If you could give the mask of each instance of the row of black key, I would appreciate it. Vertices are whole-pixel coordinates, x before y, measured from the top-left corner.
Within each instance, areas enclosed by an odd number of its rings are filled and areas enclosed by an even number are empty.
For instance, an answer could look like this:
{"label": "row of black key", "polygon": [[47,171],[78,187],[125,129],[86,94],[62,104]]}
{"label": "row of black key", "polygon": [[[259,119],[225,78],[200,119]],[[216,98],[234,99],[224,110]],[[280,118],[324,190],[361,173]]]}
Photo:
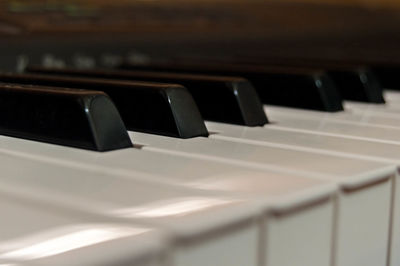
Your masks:
{"label": "row of black key", "polygon": [[[0,87],[3,105],[1,134],[93,150],[103,151],[131,147],[132,145],[124,125],[130,130],[183,138],[188,138],[208,135],[202,116],[208,120],[250,126],[261,126],[268,122],[257,94],[261,95],[262,102],[293,107],[327,111],[342,111],[341,99],[330,77],[322,72],[284,67],[275,68],[262,66],[252,66],[240,64],[198,64],[190,65],[180,64],[139,66],[125,65],[125,68],[146,68],[154,71],[112,70],[94,70],[50,69],[35,67],[28,68],[26,74],[4,73],[0,74],[0,82],[23,84],[19,86],[13,85],[4,85]],[[214,76],[218,74],[243,76],[250,80],[227,76]],[[203,73],[212,75],[183,74],[187,72]],[[375,93],[382,93],[380,87],[375,88]],[[106,92],[85,91],[76,89],[94,90]],[[165,73],[165,71],[184,72],[182,73]],[[149,81],[166,83],[148,83]],[[182,85],[174,85],[170,83],[177,83]],[[118,112],[112,103],[116,104]],[[66,87],[75,89],[62,89]]]}

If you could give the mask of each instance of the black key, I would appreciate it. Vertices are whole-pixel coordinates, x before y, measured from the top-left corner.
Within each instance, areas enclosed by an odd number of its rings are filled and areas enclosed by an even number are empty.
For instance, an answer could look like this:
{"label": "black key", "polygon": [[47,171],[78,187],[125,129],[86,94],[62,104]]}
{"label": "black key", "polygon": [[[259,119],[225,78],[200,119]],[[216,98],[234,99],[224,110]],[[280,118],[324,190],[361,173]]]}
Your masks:
{"label": "black key", "polygon": [[388,89],[396,90],[400,90],[400,83],[399,79],[400,75],[400,63],[398,64],[378,64],[372,67],[372,68],[378,79],[382,85],[383,88]]}
{"label": "black key", "polygon": [[46,87],[13,85],[9,84],[0,84],[0,134],[15,137],[62,145],[97,151],[107,151],[132,147],[131,141],[117,109],[107,95],[102,92],[85,90],[65,89],[55,89]]}
{"label": "black key", "polygon": [[259,66],[303,67],[325,70],[334,82],[343,99],[354,101],[373,103],[385,103],[382,87],[375,74],[370,68],[362,65],[349,62],[345,62],[322,60],[305,59],[283,58],[271,58],[257,56],[259,57],[237,57],[226,59],[225,60],[233,62],[237,64],[255,64]]}
{"label": "black key", "polygon": [[352,70],[333,69],[326,72],[330,75],[339,90],[342,97],[347,100],[363,102],[372,103],[385,103],[383,95],[383,90],[377,78],[374,73],[370,70],[363,67]]}
{"label": "black key", "polygon": [[[398,80],[400,73],[400,63],[396,62],[396,58],[391,58],[392,61],[380,61],[386,59],[380,59],[377,61],[373,59],[363,58],[362,60],[351,58],[345,60],[321,59],[299,58],[295,59],[291,58],[289,59],[276,58],[272,59],[268,59],[268,64],[272,63],[278,65],[290,65],[305,66],[305,65],[309,66],[330,68],[333,66],[343,66],[348,68],[353,67],[354,72],[362,73],[364,70],[367,77],[367,81],[364,77],[360,75],[360,80],[362,77],[364,85],[369,84],[370,87],[380,88],[380,90],[387,89],[400,90],[400,83]],[[237,62],[244,62],[248,63],[247,59],[243,61],[243,58],[248,58],[248,56],[241,56],[237,57],[232,57],[228,59]],[[259,56],[253,58],[250,60],[260,62]]]}
{"label": "black key", "polygon": [[180,85],[122,81],[66,77],[60,77],[48,75],[28,74],[0,73],[0,81],[4,82],[58,87],[62,87],[97,90],[103,91],[109,95],[117,107],[126,126],[130,130],[182,138],[188,138],[200,136],[208,136],[208,132],[200,113],[191,95],[185,88]]}
{"label": "black key", "polygon": [[236,124],[248,126],[261,126],[267,123],[268,121],[257,93],[249,82],[243,78],[199,75],[138,71],[85,70],[65,69],[52,69],[36,67],[37,68],[28,68],[27,71],[40,73],[101,78],[125,80],[134,80],[149,81],[171,83],[177,83],[186,87],[192,95],[204,119],[219,122]]}
{"label": "black key", "polygon": [[127,64],[121,65],[121,68],[133,70],[170,71],[185,73],[200,73],[210,75],[238,76],[243,77],[249,80],[257,91],[263,103],[268,104],[332,112],[343,110],[341,98],[334,84],[328,75],[321,71],[316,71],[304,69],[281,67],[269,67],[249,65],[241,65],[217,63],[201,63],[189,64],[183,63],[170,62],[166,63],[153,63],[146,65],[137,65]]}

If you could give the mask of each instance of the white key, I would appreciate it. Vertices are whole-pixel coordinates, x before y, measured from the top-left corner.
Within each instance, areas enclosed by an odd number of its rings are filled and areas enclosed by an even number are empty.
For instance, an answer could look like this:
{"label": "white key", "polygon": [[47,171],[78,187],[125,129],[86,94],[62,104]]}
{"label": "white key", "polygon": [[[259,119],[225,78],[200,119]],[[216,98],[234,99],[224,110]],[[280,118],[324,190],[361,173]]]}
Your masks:
{"label": "white key", "polygon": [[[264,213],[261,225],[267,229],[258,230],[254,228],[244,236],[234,237],[231,244],[227,244],[227,240],[211,246],[213,250],[206,250],[206,244],[202,251],[193,250],[192,256],[199,255],[217,257],[223,252],[222,246],[228,247],[236,243],[242,251],[238,250],[224,251],[241,256],[241,260],[233,256],[229,262],[222,260],[217,265],[254,265],[248,261],[244,261],[247,249],[259,250],[247,238],[254,240],[254,232],[267,232],[261,243],[267,243],[267,247],[260,247],[268,265],[274,266],[299,265],[330,265],[332,244],[333,214],[334,202],[332,196],[336,191],[334,183],[306,178],[288,176],[248,170],[238,167],[166,155],[174,160],[169,161],[172,170],[167,171],[170,176],[157,178],[184,183],[186,178],[186,185],[207,191],[207,194],[191,190],[184,190],[136,180],[134,171],[123,177],[102,174],[98,172],[80,170],[58,164],[47,163],[18,157],[0,155],[5,166],[10,165],[3,169],[4,176],[0,177],[1,188],[35,199],[114,217],[138,220],[167,227],[180,238],[201,239],[205,232],[219,227],[218,223],[233,224],[242,221],[246,212]],[[195,262],[184,254],[190,254],[182,247],[181,256],[176,260],[177,265],[197,265],[205,259]],[[208,200],[210,205],[214,204],[217,210],[208,215],[194,212],[196,207],[206,208]],[[235,208],[233,214],[229,210],[229,200],[233,198],[232,205],[249,205],[257,210]],[[152,159],[147,161],[147,168],[151,169],[164,155],[155,153]],[[190,211],[181,218],[173,215],[180,215],[177,211]],[[197,174],[192,175],[184,169],[184,165],[190,165],[190,171]],[[23,172],[15,166],[16,162],[24,165]],[[136,161],[135,156],[131,156],[131,160]],[[310,232],[314,237],[309,240]],[[84,151],[89,154],[96,153]],[[137,151],[145,154],[145,151]],[[302,244],[307,241],[307,245]]]}
{"label": "white key", "polygon": [[351,139],[360,139],[384,143],[390,143],[397,144],[400,140],[400,127],[394,126],[385,126],[370,124],[360,124],[356,123],[350,124],[346,122],[338,120],[333,120],[329,118],[325,119],[321,119],[313,116],[294,115],[286,111],[283,112],[275,108],[269,108],[269,118],[275,123],[270,125],[271,127],[278,128],[295,128],[304,132],[319,132],[319,134],[334,136],[338,136]]}
{"label": "white key", "polygon": [[117,223],[101,218],[39,204],[34,204],[30,201],[8,195],[0,194],[0,203],[1,222],[0,231],[0,265],[42,265],[72,266],[85,265],[90,266],[113,265],[119,265],[119,263],[126,263],[133,266],[168,266],[168,236],[163,232],[148,226],[141,225]]}
{"label": "white key", "polygon": [[277,125],[270,124],[263,127],[246,127],[210,122],[205,123],[209,129],[214,132],[219,133],[211,136],[213,138],[270,147],[282,147],[307,152],[331,155],[335,155],[340,157],[355,158],[363,160],[380,162],[385,163],[399,164],[400,160],[400,144],[380,142],[354,138],[344,138],[339,135],[331,134],[325,134],[318,131],[306,131],[293,127],[281,127]]}
{"label": "white key", "polygon": [[399,91],[387,90],[384,91],[384,95],[386,103],[386,104],[391,105],[397,105],[397,107],[400,103],[400,95]]}
{"label": "white key", "polygon": [[[275,115],[284,114],[294,117],[314,118],[323,121],[329,120],[329,121],[341,123],[345,125],[368,125],[376,127],[391,128],[396,128],[400,127],[400,118],[395,114],[376,113],[374,110],[362,109],[345,109],[345,111],[337,112],[326,112],[292,108],[273,106],[265,106],[264,108],[265,112],[269,115],[270,120],[271,120],[275,123],[279,124],[280,121],[275,119]],[[368,104],[359,104],[363,106],[368,106]]]}
{"label": "white key", "polygon": [[388,116],[393,117],[400,112],[400,106],[395,104],[370,104],[354,102],[347,101],[345,102],[344,103],[344,108],[350,110],[354,112],[367,112],[372,113],[383,116]]}

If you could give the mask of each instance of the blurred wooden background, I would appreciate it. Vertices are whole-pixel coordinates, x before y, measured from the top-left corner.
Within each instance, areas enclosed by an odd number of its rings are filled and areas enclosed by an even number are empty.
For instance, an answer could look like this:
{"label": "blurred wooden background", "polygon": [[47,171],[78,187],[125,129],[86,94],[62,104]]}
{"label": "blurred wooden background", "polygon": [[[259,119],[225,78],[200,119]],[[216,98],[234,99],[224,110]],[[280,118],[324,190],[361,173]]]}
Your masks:
{"label": "blurred wooden background", "polygon": [[130,0],[41,1],[37,0],[24,1],[20,0],[9,1],[1,0],[0,5],[0,32],[11,38],[2,38],[3,42],[15,39],[16,44],[26,41],[32,44],[37,40],[37,46],[43,45],[43,39],[48,43],[69,45],[78,42],[87,43],[87,50],[93,49],[93,42],[110,46],[118,44],[125,47],[130,46],[145,53],[160,54],[188,53],[195,54],[231,53],[257,51],[274,56],[282,56],[342,58],[369,58],[373,60],[400,61],[400,1],[396,0],[238,0]]}

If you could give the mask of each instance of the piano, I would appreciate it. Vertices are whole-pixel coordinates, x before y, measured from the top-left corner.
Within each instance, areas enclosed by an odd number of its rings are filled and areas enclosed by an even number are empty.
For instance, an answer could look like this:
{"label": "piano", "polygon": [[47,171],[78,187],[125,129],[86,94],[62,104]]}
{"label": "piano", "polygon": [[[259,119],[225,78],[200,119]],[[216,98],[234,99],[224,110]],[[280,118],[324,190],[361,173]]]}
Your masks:
{"label": "piano", "polygon": [[376,2],[253,1],[128,1],[2,1],[0,11],[0,111],[0,266],[53,265],[108,266],[194,266],[207,265],[230,266],[400,266],[400,117],[400,98],[398,76],[400,70],[399,5],[394,1]]}

